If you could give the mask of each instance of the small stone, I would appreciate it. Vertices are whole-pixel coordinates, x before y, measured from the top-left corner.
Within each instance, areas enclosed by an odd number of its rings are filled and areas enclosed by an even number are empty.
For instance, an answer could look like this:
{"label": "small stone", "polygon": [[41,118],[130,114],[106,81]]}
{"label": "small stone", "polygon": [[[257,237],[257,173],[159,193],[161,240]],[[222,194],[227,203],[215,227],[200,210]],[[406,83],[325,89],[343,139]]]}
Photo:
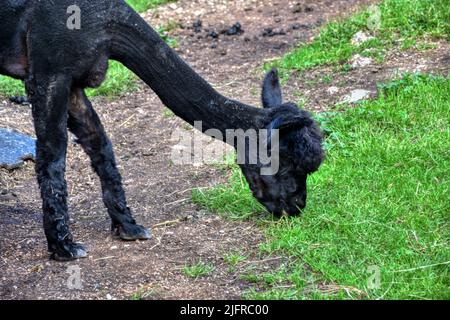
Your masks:
{"label": "small stone", "polygon": [[312,29],[314,26],[310,24],[303,24],[299,23],[295,23],[290,27],[294,30],[303,29]]}
{"label": "small stone", "polygon": [[329,88],[328,87],[327,92],[331,95],[332,95],[336,94],[339,90],[339,88],[335,86],[333,86]]}
{"label": "small stone", "polygon": [[365,99],[369,97],[371,93],[372,92],[367,90],[362,89],[358,89],[354,90],[349,94],[343,97],[342,103],[354,103]]}
{"label": "small stone", "polygon": [[210,38],[216,39],[220,36],[219,35],[218,33],[214,31],[210,31],[207,36],[212,37]]}
{"label": "small stone", "polygon": [[314,9],[312,6],[307,5],[303,5],[300,3],[296,3],[293,7],[292,12],[295,13],[303,13],[301,12],[309,13],[315,10]]}
{"label": "small stone", "polygon": [[361,31],[358,31],[352,38],[351,43],[354,45],[358,46],[367,41],[368,41],[375,38],[371,36],[370,36],[365,33]]}
{"label": "small stone", "polygon": [[107,300],[112,300],[113,299],[111,295],[109,294],[107,294],[106,297]]}
{"label": "small stone", "polygon": [[367,66],[373,63],[373,61],[372,59],[368,57],[364,57],[358,54],[357,54],[353,56],[351,60],[351,64],[352,68],[356,69],[357,68],[362,68]]}
{"label": "small stone", "polygon": [[153,150],[151,149],[147,150],[144,150],[142,151],[142,155],[145,157],[151,156],[155,154]]}
{"label": "small stone", "polygon": [[265,28],[262,35],[264,37],[272,37],[282,35],[286,35],[286,33],[283,29],[275,30],[272,28]]}
{"label": "small stone", "polygon": [[302,7],[300,3],[296,3],[298,4],[295,4],[292,10],[293,13],[301,13],[303,8]]}
{"label": "small stone", "polygon": [[202,21],[200,19],[196,20],[193,24],[193,28],[195,33],[197,33],[201,32],[202,28]]}
{"label": "small stone", "polygon": [[220,32],[223,34],[225,34],[229,36],[238,35],[240,35],[245,32],[244,31],[242,28],[242,25],[238,22],[237,21],[234,25],[229,28],[225,29]]}
{"label": "small stone", "polygon": [[194,12],[195,17],[196,16],[201,16],[205,14],[205,9],[201,9]]}

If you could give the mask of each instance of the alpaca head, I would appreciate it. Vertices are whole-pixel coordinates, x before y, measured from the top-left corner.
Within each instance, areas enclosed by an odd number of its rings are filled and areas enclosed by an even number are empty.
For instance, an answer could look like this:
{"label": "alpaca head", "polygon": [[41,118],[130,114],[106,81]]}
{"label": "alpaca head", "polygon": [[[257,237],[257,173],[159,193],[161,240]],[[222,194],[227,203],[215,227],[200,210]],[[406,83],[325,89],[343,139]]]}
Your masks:
{"label": "alpaca head", "polygon": [[307,191],[307,176],[318,169],[324,158],[324,152],[322,148],[322,133],[308,112],[300,109],[293,103],[283,103],[277,71],[274,69],[266,75],[263,86],[262,97],[263,106],[268,110],[269,118],[267,128],[271,133],[273,129],[278,129],[279,145],[279,168],[273,175],[261,175],[262,164],[253,165],[243,164],[241,168],[256,199],[265,206],[268,211],[278,216],[284,213],[297,216],[306,205]]}

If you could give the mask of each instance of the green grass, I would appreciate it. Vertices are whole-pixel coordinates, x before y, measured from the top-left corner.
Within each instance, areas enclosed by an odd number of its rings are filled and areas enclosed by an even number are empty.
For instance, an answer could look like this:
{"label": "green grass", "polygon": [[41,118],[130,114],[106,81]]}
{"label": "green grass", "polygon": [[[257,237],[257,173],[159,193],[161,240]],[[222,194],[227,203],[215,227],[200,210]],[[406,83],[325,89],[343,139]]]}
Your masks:
{"label": "green grass", "polygon": [[225,185],[219,185],[211,189],[194,189],[192,192],[192,199],[194,202],[207,208],[208,210],[226,215],[229,218],[236,220],[245,219],[251,217],[254,212],[264,212],[264,207],[254,200],[253,196],[248,190],[248,185],[239,167],[233,165],[233,169],[230,175],[229,183]]}
{"label": "green grass", "polygon": [[174,48],[178,47],[178,43],[177,40],[169,36],[168,32],[169,32],[174,29],[177,28],[178,24],[173,24],[173,22],[168,22],[167,24],[160,26],[157,27],[156,30],[159,34],[162,39],[171,47]]}
{"label": "green grass", "polygon": [[134,74],[119,62],[115,61],[110,61],[108,71],[105,80],[99,88],[92,89],[88,89],[87,92],[88,96],[92,97],[97,96],[104,96],[112,98],[121,96],[126,93],[136,91],[138,88],[137,81],[136,83],[137,78]]}
{"label": "green grass", "polygon": [[224,256],[224,262],[233,267],[237,266],[240,263],[246,260],[248,258],[239,252],[230,252]]}
{"label": "green grass", "polygon": [[[450,79],[419,75],[411,76],[380,86],[380,96],[377,100],[364,102],[359,107],[340,112],[317,115],[326,134],[327,159],[319,171],[309,178],[309,199],[307,208],[303,216],[269,223],[266,230],[269,240],[261,246],[262,253],[269,255],[284,255],[289,257],[289,263],[265,274],[251,274],[247,276],[257,282],[257,288],[250,292],[247,297],[266,299],[302,299],[309,298],[330,299],[359,298],[410,299],[450,299],[450,175],[450,132],[449,121],[450,99]],[[194,201],[212,210],[246,217],[260,209],[240,175],[238,167],[234,167],[229,185],[194,193]],[[373,265],[380,270],[380,287],[370,286]]]}
{"label": "green grass", "polygon": [[[135,91],[138,89],[137,78],[133,73],[120,63],[116,61],[110,61],[110,65],[104,82],[101,87],[87,90],[88,96],[105,96],[111,98],[115,98],[123,95],[126,93]],[[17,80],[4,76],[0,76],[0,96],[21,96],[25,94],[24,87],[22,81]],[[143,12],[158,5],[173,1],[169,0],[127,0],[127,3],[131,5],[137,12]],[[175,39],[172,38],[166,33],[175,27],[173,23],[169,23],[165,26],[160,26],[155,29],[160,35],[170,46],[175,47],[178,45]]]}
{"label": "green grass", "polygon": [[157,296],[157,292],[151,289],[149,290],[141,289],[136,292],[132,294],[129,298],[129,300],[136,301],[144,300],[148,300],[152,298],[154,298],[154,296]]}
{"label": "green grass", "polygon": [[25,95],[25,90],[22,81],[16,80],[12,78],[0,75],[0,95],[3,96],[7,97],[14,96],[21,96]]}
{"label": "green grass", "polygon": [[126,0],[127,3],[137,11],[140,12],[144,12],[159,5],[165,4],[170,2],[174,2],[177,0]]}
{"label": "green grass", "polygon": [[182,272],[187,276],[191,278],[197,278],[209,275],[211,273],[215,270],[215,267],[211,264],[200,261],[196,263],[191,265],[187,265],[182,268]]}
{"label": "green grass", "polygon": [[166,118],[171,118],[175,116],[175,115],[172,110],[171,110],[166,107],[165,107],[163,111],[163,116]]}
{"label": "green grass", "polygon": [[[315,66],[344,64],[355,53],[373,57],[380,61],[382,60],[385,50],[400,42],[404,50],[416,44],[417,40],[425,36],[450,40],[450,6],[448,0],[384,0],[379,6],[381,13],[381,25],[376,29],[372,27],[368,23],[374,15],[371,10],[367,9],[344,20],[330,23],[326,25],[312,43],[303,45],[289,53],[279,60],[265,67],[276,66],[286,73],[290,70],[306,70]],[[359,46],[351,44],[351,39],[357,31],[362,31],[375,37]]]}

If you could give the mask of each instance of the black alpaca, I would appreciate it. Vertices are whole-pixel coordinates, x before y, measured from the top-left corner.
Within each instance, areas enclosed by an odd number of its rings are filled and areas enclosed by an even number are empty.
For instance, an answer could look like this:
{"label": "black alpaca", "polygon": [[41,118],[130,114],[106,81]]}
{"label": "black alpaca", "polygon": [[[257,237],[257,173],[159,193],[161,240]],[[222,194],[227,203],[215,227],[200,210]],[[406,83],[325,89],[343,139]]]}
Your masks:
{"label": "black alpaca", "polygon": [[[150,26],[122,0],[63,0],[55,1],[11,0],[0,3],[0,73],[25,81],[28,98],[32,104],[37,143],[36,171],[43,201],[44,227],[49,250],[55,260],[70,260],[86,256],[85,248],[74,242],[68,227],[67,194],[65,178],[65,163],[67,143],[67,128],[76,135],[78,141],[90,157],[94,169],[101,179],[104,203],[112,220],[113,230],[124,240],[146,239],[150,237],[148,230],[136,224],[127,205],[120,175],[116,167],[112,146],[96,114],[84,92],[85,87],[98,87],[104,79],[109,59],[120,61],[147,83],[174,113],[191,124],[199,120],[203,121],[203,130],[214,128],[223,132],[227,129],[279,129],[280,139],[280,169],[277,174],[263,177],[260,173],[261,165],[240,165],[256,198],[272,213],[279,215],[284,211],[295,216],[306,203],[306,185],[307,175],[317,170],[323,159],[320,131],[308,113],[300,110],[293,104],[282,104],[278,79],[275,71],[270,72],[264,81],[263,96],[264,109],[248,106],[220,95],[173,52]],[[81,13],[81,29],[71,29],[67,27],[68,7],[78,5]]]}

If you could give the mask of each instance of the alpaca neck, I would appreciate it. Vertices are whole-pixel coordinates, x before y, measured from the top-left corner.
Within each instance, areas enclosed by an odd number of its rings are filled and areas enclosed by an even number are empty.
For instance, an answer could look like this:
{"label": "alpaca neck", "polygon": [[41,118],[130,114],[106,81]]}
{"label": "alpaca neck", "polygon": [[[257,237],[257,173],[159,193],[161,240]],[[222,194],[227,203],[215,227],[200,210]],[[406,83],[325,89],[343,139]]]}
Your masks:
{"label": "alpaca neck", "polygon": [[148,85],[152,88],[166,106],[171,109],[174,113],[192,125],[198,121],[202,121],[203,132],[209,129],[218,129],[225,135],[226,129],[254,129],[263,128],[267,110],[249,106],[222,96],[180,58],[139,15],[132,13],[117,26],[118,34],[113,41],[111,57],[121,62],[135,73]]}

